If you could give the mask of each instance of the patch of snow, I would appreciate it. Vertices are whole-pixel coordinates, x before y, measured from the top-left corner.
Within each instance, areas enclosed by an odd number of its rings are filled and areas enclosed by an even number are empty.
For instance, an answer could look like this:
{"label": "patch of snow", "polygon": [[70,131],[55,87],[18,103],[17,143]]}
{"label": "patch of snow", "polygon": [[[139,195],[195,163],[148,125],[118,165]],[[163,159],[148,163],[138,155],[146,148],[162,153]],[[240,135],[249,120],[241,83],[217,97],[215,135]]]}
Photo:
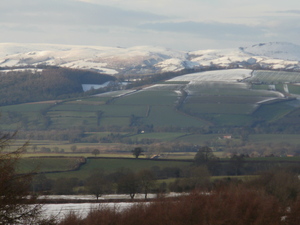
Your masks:
{"label": "patch of snow", "polygon": [[300,61],[300,46],[295,45],[290,43],[280,42],[272,42],[268,43],[262,43],[255,45],[250,46],[248,47],[244,47],[243,50],[245,53],[259,56],[263,56],[272,58],[283,59],[289,61]]}
{"label": "patch of snow", "polygon": [[157,64],[156,63],[156,67],[162,68],[162,71],[165,72],[173,71],[174,72],[182,70],[186,67],[183,66],[183,61],[180,59],[175,58],[171,58],[171,59],[164,60],[164,61]]}
{"label": "patch of snow", "polygon": [[135,90],[117,90],[119,91],[114,91],[102,93],[95,95],[97,98],[97,96],[100,97],[119,97],[132,93],[137,91]]}
{"label": "patch of snow", "polygon": [[27,68],[21,68],[19,69],[14,69],[4,70],[0,70],[0,72],[6,72],[4,73],[13,72],[22,72],[26,71],[37,72],[41,72],[44,70],[42,69]]}
{"label": "patch of snow", "polygon": [[91,210],[96,209],[107,208],[116,209],[117,211],[121,211],[133,206],[133,205],[137,203],[131,203],[122,202],[118,203],[78,203],[56,204],[45,204],[41,207],[43,211],[41,217],[44,218],[51,218],[51,216],[53,216],[59,221],[61,220],[70,213],[74,213],[78,216],[85,218]]}
{"label": "patch of snow", "polygon": [[82,84],[82,87],[84,92],[94,89],[98,89],[103,88],[109,86],[109,85],[111,82],[109,81],[107,82],[106,82],[102,84]]}
{"label": "patch of snow", "polygon": [[223,70],[209,71],[197,73],[195,73],[179,76],[171,79],[168,81],[180,81],[199,82],[213,81],[232,82],[237,82],[251,76],[251,74],[252,70],[244,69],[231,69],[229,70]]}
{"label": "patch of snow", "polygon": [[9,67],[16,66],[19,62],[19,60],[15,59],[4,59],[1,61],[3,61],[0,65],[2,67]]}

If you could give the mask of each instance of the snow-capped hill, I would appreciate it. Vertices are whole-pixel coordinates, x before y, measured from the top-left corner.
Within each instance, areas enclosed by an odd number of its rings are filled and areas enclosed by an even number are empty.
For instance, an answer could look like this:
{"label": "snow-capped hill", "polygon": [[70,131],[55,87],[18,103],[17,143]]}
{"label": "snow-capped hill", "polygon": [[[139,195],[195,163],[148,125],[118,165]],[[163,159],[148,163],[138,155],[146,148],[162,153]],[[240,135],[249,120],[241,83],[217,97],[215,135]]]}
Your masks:
{"label": "snow-capped hill", "polygon": [[250,54],[256,56],[263,56],[278,59],[280,59],[292,61],[300,61],[300,46],[289,43],[281,42],[272,42],[268,43],[262,43],[243,48],[239,48],[247,54]]}
{"label": "snow-capped hill", "polygon": [[178,71],[186,69],[196,69],[208,67],[230,68],[235,67],[247,67],[251,66],[260,67],[271,69],[286,69],[300,71],[300,46],[287,43],[275,42],[277,43],[267,43],[233,49],[211,50],[204,50],[189,52],[177,51],[161,47],[143,46],[137,46],[128,48],[114,47],[90,46],[59,45],[49,44],[24,44],[0,43],[0,68],[23,67],[34,67],[40,65],[44,65],[93,70],[103,73],[114,75],[136,75],[149,74],[173,71]]}
{"label": "snow-capped hill", "polygon": [[221,50],[203,50],[192,52],[189,54],[192,62],[197,63],[202,66],[206,66],[215,65],[223,67],[228,67],[230,64],[238,62],[242,62],[248,59],[249,55],[246,54],[241,52],[237,49],[223,49]]}
{"label": "snow-capped hill", "polygon": [[186,53],[159,47],[139,46],[129,48],[111,47],[87,46],[58,45],[46,44],[20,44],[4,43],[0,45],[0,67],[7,67],[36,66],[41,64],[45,65],[84,69],[90,69],[109,74],[124,74],[129,73],[138,74],[158,72],[154,65],[165,60],[174,58],[184,60],[186,57]]}
{"label": "snow-capped hill", "polygon": [[270,43],[254,45],[249,47],[242,47],[235,49],[209,50],[203,50],[191,52],[189,53],[189,57],[191,61],[199,63],[199,65],[206,66],[213,65],[226,68],[232,66],[244,66],[255,65],[270,69],[279,69],[300,70],[300,46],[288,43],[277,42],[275,43],[272,42]]}

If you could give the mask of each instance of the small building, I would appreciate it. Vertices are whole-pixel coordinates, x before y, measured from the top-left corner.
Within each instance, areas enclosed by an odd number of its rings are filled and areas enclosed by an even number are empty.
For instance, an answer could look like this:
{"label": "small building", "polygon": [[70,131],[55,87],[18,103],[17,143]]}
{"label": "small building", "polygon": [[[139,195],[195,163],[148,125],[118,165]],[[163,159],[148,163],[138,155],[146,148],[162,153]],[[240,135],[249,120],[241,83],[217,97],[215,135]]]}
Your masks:
{"label": "small building", "polygon": [[223,139],[231,139],[233,137],[230,135],[225,135],[227,136],[223,136]]}

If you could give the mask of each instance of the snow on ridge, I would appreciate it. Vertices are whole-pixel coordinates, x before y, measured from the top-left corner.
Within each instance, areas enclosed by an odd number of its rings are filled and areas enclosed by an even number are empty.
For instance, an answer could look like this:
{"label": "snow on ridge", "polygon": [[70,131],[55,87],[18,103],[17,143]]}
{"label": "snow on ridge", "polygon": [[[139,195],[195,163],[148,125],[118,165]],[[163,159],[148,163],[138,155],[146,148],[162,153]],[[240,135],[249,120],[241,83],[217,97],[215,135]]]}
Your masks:
{"label": "snow on ridge", "polygon": [[280,59],[290,61],[300,61],[300,46],[289,43],[283,42],[272,42],[268,43],[262,43],[255,45],[254,45],[248,47],[240,48],[243,52],[257,56],[263,56],[267,57]]}
{"label": "snow on ridge", "polygon": [[116,47],[90,46],[63,45],[53,44],[26,44],[0,43],[0,67],[26,66],[30,65],[35,66],[39,64],[81,69],[89,69],[113,75],[122,74],[142,74],[162,72],[177,71],[194,68],[209,67],[213,65],[226,68],[232,65],[242,66],[247,65],[258,64],[264,67],[274,69],[296,69],[300,70],[300,46],[295,45],[288,43],[272,42],[270,43],[263,43],[246,47],[227,49],[212,49],[189,52],[178,51],[156,46],[135,46],[126,48]]}
{"label": "snow on ridge", "polygon": [[282,68],[282,69],[287,68],[291,69],[300,67],[300,46],[295,45],[290,43],[278,42],[272,42],[270,43],[265,43],[251,46],[247,47],[241,47],[237,49],[205,50],[190,52],[189,55],[192,61],[198,63],[203,66],[209,66],[212,64],[224,67],[230,66],[231,63],[248,63],[252,64],[257,63],[263,66],[275,69]]}
{"label": "snow on ridge", "polygon": [[155,67],[155,64],[173,58],[175,59],[186,60],[186,53],[181,51],[174,51],[163,47],[141,46],[136,46],[128,48],[92,46],[57,45],[51,44],[24,44],[0,43],[0,67],[11,66],[23,66],[30,65],[34,66],[39,64],[52,65],[74,68],[85,69],[91,69],[111,74],[117,74],[123,70],[134,69],[137,67]]}

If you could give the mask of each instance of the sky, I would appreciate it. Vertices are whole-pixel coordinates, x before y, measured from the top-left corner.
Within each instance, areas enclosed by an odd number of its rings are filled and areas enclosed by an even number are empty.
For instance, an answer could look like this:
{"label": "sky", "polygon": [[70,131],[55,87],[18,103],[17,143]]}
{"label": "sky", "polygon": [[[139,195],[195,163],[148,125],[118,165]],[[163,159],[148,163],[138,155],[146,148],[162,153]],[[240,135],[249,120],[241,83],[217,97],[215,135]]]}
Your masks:
{"label": "sky", "polygon": [[300,46],[300,4],[298,0],[202,0],[96,0],[2,0],[0,7],[0,43],[12,42],[21,43],[41,43],[122,47],[140,46],[141,45],[166,47],[176,50],[191,51],[207,49],[234,48],[268,42],[289,42]]}

